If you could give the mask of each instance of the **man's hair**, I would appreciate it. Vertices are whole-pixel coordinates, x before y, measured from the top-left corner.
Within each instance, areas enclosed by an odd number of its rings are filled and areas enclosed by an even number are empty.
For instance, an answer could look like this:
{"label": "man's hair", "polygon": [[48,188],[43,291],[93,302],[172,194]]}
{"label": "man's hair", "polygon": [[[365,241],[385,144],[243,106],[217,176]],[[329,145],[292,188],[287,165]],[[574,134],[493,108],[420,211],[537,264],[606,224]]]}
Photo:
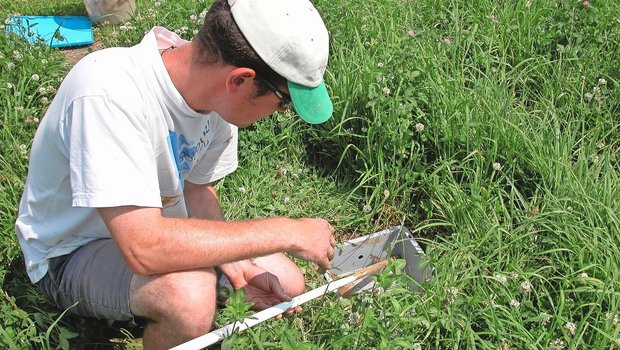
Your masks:
{"label": "man's hair", "polygon": [[[259,75],[277,86],[282,86],[286,85],[286,79],[281,76],[272,69],[262,60],[244,37],[233,18],[230,7],[227,0],[216,0],[210,8],[205,17],[204,22],[195,39],[198,41],[204,63],[214,64],[215,63],[224,63],[233,65],[239,67],[245,67],[253,69]],[[257,95],[260,96],[271,92],[261,81],[257,79],[258,92]]]}

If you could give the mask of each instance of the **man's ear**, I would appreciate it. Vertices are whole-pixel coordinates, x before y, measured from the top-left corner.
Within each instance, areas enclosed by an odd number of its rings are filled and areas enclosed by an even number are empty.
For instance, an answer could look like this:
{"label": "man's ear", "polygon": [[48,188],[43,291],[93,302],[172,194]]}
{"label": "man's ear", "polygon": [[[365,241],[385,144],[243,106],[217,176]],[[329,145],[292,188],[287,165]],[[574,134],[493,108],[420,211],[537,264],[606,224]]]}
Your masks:
{"label": "man's ear", "polygon": [[232,92],[235,92],[243,88],[247,88],[246,83],[253,83],[254,78],[256,77],[256,73],[253,69],[244,67],[239,67],[241,68],[236,68],[230,71],[227,77],[226,84],[227,88]]}

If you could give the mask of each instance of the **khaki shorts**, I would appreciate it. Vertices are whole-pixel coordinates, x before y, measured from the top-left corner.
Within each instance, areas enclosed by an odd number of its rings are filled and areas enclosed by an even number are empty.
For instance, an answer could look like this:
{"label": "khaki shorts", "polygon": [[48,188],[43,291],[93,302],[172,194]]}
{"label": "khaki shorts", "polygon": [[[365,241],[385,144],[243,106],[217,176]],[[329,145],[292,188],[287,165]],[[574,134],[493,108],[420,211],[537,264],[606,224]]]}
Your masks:
{"label": "khaki shorts", "polygon": [[[131,313],[129,300],[130,288],[133,273],[127,265],[113,239],[102,239],[91,242],[68,255],[50,259],[48,272],[42,280],[37,283],[42,292],[47,296],[59,307],[64,310],[70,308],[69,312],[86,317],[109,320],[134,322],[140,324],[144,322],[143,318],[136,317]],[[218,279],[217,285],[218,291],[217,299],[221,306],[233,289],[227,277],[216,268]]]}

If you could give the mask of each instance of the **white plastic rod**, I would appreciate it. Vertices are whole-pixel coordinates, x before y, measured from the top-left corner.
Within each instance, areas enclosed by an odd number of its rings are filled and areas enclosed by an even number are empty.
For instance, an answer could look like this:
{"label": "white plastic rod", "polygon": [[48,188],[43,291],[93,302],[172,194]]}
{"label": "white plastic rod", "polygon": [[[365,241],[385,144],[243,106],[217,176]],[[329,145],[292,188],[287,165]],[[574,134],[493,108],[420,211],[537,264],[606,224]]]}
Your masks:
{"label": "white plastic rod", "polygon": [[250,317],[246,318],[240,322],[235,322],[206,334],[179,345],[170,350],[198,350],[214,344],[231,334],[236,330],[240,332],[253,326],[283,313],[287,310],[303,304],[314,299],[355,281],[359,278],[356,274],[351,276],[336,280],[317,288],[293,298],[291,301],[281,303],[269,308],[256,313]]}

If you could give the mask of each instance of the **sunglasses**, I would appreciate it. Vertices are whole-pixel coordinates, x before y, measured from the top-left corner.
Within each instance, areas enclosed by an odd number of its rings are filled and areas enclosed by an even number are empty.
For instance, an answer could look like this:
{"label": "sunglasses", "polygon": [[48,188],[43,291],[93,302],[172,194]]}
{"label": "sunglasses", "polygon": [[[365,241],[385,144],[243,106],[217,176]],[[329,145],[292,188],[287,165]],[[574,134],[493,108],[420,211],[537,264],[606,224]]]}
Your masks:
{"label": "sunglasses", "polygon": [[279,98],[279,109],[282,110],[286,109],[290,107],[292,101],[290,95],[282,91],[278,88],[275,85],[265,78],[257,74],[256,78],[262,83]]}

